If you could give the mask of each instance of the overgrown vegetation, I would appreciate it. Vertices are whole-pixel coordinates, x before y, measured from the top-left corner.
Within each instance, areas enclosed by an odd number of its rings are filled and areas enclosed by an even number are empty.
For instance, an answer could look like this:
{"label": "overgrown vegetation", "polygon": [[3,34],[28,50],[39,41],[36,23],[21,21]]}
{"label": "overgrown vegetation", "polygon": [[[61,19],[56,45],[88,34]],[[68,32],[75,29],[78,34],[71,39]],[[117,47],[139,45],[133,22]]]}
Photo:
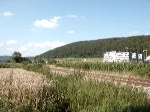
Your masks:
{"label": "overgrown vegetation", "polygon": [[[85,80],[84,75],[79,73],[73,75],[62,77],[64,76],[53,75],[47,67],[40,64],[25,64],[20,66],[29,71],[34,71],[29,74],[29,72],[24,75],[28,75],[27,79],[32,81],[30,82],[35,86],[40,86],[38,87],[33,87],[29,84],[23,86],[23,82],[25,78],[21,76],[22,71],[19,71],[17,75],[11,68],[10,71],[6,70],[9,75],[5,78],[2,76],[6,76],[6,72],[2,72],[0,73],[3,78],[1,78],[0,85],[1,92],[0,93],[0,111],[23,112],[100,112],[149,112],[150,108],[150,102],[148,98],[147,94],[133,87],[127,86],[116,85],[112,83],[102,82],[90,80]],[[33,80],[38,79],[41,73],[45,76],[42,76],[44,79],[40,80],[43,82],[35,81]],[[16,75],[22,77],[22,79],[15,83],[14,82],[17,78],[13,77]],[[36,75],[35,74],[33,79],[30,77],[34,72],[40,73]],[[84,65],[84,67],[89,69],[88,65]],[[68,66],[65,63],[64,66]],[[15,84],[19,84],[16,87]],[[31,81],[26,81],[27,83]],[[48,78],[44,78],[46,76]],[[34,84],[33,83],[38,83]]]}
{"label": "overgrown vegetation", "polygon": [[80,70],[95,71],[104,71],[109,72],[124,73],[128,73],[126,72],[130,73],[135,76],[141,77],[150,78],[150,64],[146,63],[86,63],[88,62],[80,63],[76,63],[64,62],[62,63],[57,63],[56,65],[60,67],[71,68],[77,69]]}
{"label": "overgrown vegetation", "polygon": [[136,90],[131,87],[127,86],[114,85],[113,83],[101,82],[88,80],[88,81],[83,80],[82,78],[82,74],[74,74],[76,75],[72,75],[64,77],[59,76],[54,79],[57,80],[59,85],[58,88],[63,94],[63,95],[65,98],[70,100],[70,106],[72,110],[72,112],[149,112],[150,108],[150,103],[147,98],[147,95],[141,91]]}
{"label": "overgrown vegetation", "polygon": [[21,66],[21,64],[16,63],[12,63],[2,62],[0,64],[0,68],[20,68]]}
{"label": "overgrown vegetation", "polygon": [[19,52],[15,51],[12,55],[12,58],[14,62],[19,63],[31,63],[31,60],[29,58],[31,57],[25,58],[27,57],[22,57],[22,54]]}
{"label": "overgrown vegetation", "polygon": [[23,64],[22,68],[23,66],[23,70],[24,69],[28,71],[33,71],[46,76],[46,77],[51,78],[52,76],[50,69],[50,68],[44,65],[40,64]]}
{"label": "overgrown vegetation", "polygon": [[[0,69],[0,90],[1,88],[0,95],[0,111],[3,112],[50,112],[69,112],[71,111],[69,105],[70,107],[69,101],[63,97],[61,93],[57,88],[57,81],[56,83],[53,79],[52,81],[49,76],[53,75],[49,72],[48,74],[47,72],[44,68],[43,71],[40,66],[34,65],[26,65],[26,69],[30,70],[31,71],[35,71],[48,76],[50,78],[45,78],[45,76],[32,72],[28,72],[21,69]],[[33,67],[33,69],[29,69],[29,67]]]}

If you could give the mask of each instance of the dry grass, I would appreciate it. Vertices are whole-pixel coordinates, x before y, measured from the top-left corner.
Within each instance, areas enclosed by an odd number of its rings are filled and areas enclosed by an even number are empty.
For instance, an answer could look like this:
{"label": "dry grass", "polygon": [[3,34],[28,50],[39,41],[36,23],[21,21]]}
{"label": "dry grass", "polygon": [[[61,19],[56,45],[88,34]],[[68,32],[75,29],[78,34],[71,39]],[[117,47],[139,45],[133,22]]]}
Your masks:
{"label": "dry grass", "polygon": [[52,81],[50,81],[44,77],[44,76],[37,73],[31,72],[22,69],[16,68],[18,69],[12,69],[8,68],[6,69],[0,69],[0,99],[2,98],[6,98],[11,99],[12,102],[17,103],[23,102],[26,98],[30,98],[30,96],[35,96],[39,95],[39,92],[42,91],[43,87],[46,86],[53,86]]}

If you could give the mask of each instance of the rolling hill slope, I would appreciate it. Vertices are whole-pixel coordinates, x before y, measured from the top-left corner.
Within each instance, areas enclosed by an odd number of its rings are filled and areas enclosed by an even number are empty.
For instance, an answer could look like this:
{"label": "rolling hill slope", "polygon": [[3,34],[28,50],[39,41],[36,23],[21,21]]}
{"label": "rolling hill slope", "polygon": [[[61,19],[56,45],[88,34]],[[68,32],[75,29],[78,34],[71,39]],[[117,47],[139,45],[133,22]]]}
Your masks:
{"label": "rolling hill slope", "polygon": [[[8,60],[12,61],[12,56],[0,56],[0,62],[4,61],[8,61]],[[24,57],[27,58],[30,60],[34,60],[34,57]]]}
{"label": "rolling hill slope", "polygon": [[125,51],[125,47],[128,47],[132,52],[136,52],[140,53],[145,49],[150,49],[150,35],[144,35],[140,36],[124,37],[117,38],[113,38],[103,39],[87,41],[73,42],[75,43],[68,44],[64,46],[56,48],[52,50],[50,50],[38,56],[35,57],[37,58],[64,58],[71,57],[75,58],[90,57],[103,57],[103,53],[107,51]]}
{"label": "rolling hill slope", "polygon": [[3,61],[10,60],[11,62],[12,58],[11,56],[0,56],[0,61]]}

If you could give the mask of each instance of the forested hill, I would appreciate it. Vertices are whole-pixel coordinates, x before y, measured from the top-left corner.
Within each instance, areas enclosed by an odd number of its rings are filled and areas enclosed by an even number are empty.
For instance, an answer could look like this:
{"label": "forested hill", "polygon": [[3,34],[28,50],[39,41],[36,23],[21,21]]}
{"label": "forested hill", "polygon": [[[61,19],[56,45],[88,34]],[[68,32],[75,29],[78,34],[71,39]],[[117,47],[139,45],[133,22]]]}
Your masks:
{"label": "forested hill", "polygon": [[127,47],[130,49],[127,49],[133,51],[131,52],[136,52],[140,53],[145,49],[150,49],[150,35],[145,35],[147,36],[142,35],[144,36],[135,36],[129,37],[115,38],[101,39],[97,40],[85,41],[76,42],[60,47],[56,48],[53,50],[48,51],[36,57],[39,58],[62,58],[73,57],[77,58],[82,57],[86,58],[89,57],[103,57],[103,54],[107,51],[125,51],[126,46]]}
{"label": "forested hill", "polygon": [[11,56],[0,56],[0,62],[3,61],[10,60],[11,62],[12,58]]}

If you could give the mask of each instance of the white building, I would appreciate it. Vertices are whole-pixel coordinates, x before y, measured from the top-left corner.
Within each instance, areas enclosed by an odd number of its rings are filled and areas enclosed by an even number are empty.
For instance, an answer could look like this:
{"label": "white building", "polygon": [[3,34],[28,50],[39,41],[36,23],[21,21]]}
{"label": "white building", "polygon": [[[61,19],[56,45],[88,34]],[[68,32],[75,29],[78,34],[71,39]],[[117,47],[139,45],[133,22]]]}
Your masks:
{"label": "white building", "polygon": [[150,62],[150,56],[146,56],[148,57],[144,60],[147,62]]}
{"label": "white building", "polygon": [[[106,52],[104,55],[103,62],[129,62],[130,61],[129,56],[129,52],[120,52],[112,51],[110,52]],[[132,53],[132,59],[135,59],[136,61],[136,53]],[[142,60],[142,54],[138,54],[138,59],[141,60]]]}
{"label": "white building", "polygon": [[[132,53],[132,59],[135,60],[136,60],[136,53]],[[142,54],[138,54],[138,59],[141,60],[142,60]]]}

